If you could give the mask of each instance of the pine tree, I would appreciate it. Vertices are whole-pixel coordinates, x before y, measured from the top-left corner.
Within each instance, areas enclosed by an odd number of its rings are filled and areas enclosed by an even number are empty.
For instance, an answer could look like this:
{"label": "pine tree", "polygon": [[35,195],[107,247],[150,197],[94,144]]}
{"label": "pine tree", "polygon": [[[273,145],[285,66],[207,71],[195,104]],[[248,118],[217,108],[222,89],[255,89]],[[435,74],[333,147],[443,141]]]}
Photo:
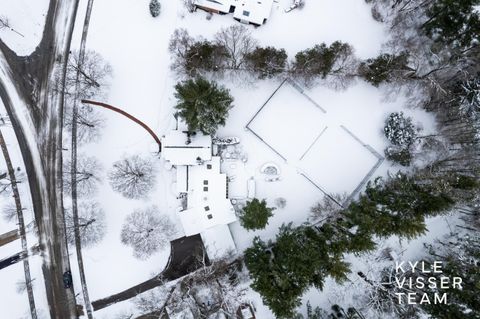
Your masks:
{"label": "pine tree", "polygon": [[260,201],[256,198],[251,201],[247,201],[246,205],[243,209],[239,218],[241,223],[243,227],[249,230],[264,229],[268,223],[268,219],[273,216],[273,212],[274,208],[267,207],[267,204],[265,200]]}
{"label": "pine tree", "polygon": [[343,261],[343,252],[338,245],[332,244],[327,234],[311,226],[303,225],[295,228],[290,224],[281,226],[275,242],[266,243],[256,237],[252,246],[245,251],[245,261],[253,281],[252,287],[262,295],[264,303],[273,311],[277,318],[290,318],[295,316],[295,308],[301,304],[300,297],[311,286],[322,289],[326,277],[331,276],[338,281],[346,280],[346,275],[349,271],[349,265]]}
{"label": "pine tree", "polygon": [[351,227],[358,227],[359,232],[385,237],[396,235],[400,237],[414,238],[422,234],[426,231],[425,218],[435,216],[444,212],[451,207],[455,202],[446,191],[439,191],[432,185],[416,181],[414,178],[398,172],[396,175],[387,181],[377,178],[373,184],[369,183],[364,195],[360,196],[359,200],[351,203],[344,213],[346,218],[345,223]]}
{"label": "pine tree", "polygon": [[428,20],[421,26],[427,35],[434,40],[442,44],[453,45],[453,47],[468,47],[475,43],[480,43],[480,15],[478,11],[478,5],[480,5],[480,1],[476,0],[438,0],[433,2],[432,6],[427,11]]}
{"label": "pine tree", "polygon": [[295,57],[294,68],[295,73],[303,77],[308,80],[318,76],[324,78],[332,72],[337,72],[333,69],[337,60],[344,59],[353,54],[353,50],[351,45],[337,41],[328,46],[324,43],[314,46],[314,47],[297,53]]}
{"label": "pine tree", "polygon": [[411,164],[412,160],[412,156],[411,152],[409,148],[395,147],[390,146],[385,149],[384,153],[386,158],[387,159],[395,163],[397,163],[403,166],[408,166]]}
{"label": "pine tree", "polygon": [[161,6],[158,0],[151,0],[149,6],[150,12],[152,16],[152,17],[156,17],[160,15],[161,7]]}
{"label": "pine tree", "polygon": [[260,47],[256,47],[252,52],[246,55],[246,61],[249,69],[258,74],[259,78],[271,78],[276,75],[283,72],[285,69],[287,58],[287,54],[284,49],[278,49],[269,46],[264,48]]}
{"label": "pine tree", "polygon": [[368,59],[360,64],[358,71],[359,75],[374,86],[377,87],[384,82],[388,83],[392,82],[396,79],[403,77],[406,71],[412,71],[412,69],[408,67],[408,54],[402,53],[398,55],[382,54],[377,57],[372,59]]}
{"label": "pine tree", "polygon": [[184,64],[185,73],[191,76],[196,76],[200,71],[215,72],[224,69],[228,56],[229,56],[227,50],[221,45],[204,40],[205,41],[197,41],[190,46],[186,52],[184,59],[185,66]]}
{"label": "pine tree", "polygon": [[229,90],[205,79],[200,76],[193,80],[192,79],[179,83],[175,87],[176,91],[175,96],[177,99],[177,105],[174,107],[178,110],[178,115],[184,119],[188,126],[189,131],[195,131],[199,130],[206,135],[213,135],[219,126],[225,125],[226,119],[229,111],[232,107],[233,97],[229,94]]}

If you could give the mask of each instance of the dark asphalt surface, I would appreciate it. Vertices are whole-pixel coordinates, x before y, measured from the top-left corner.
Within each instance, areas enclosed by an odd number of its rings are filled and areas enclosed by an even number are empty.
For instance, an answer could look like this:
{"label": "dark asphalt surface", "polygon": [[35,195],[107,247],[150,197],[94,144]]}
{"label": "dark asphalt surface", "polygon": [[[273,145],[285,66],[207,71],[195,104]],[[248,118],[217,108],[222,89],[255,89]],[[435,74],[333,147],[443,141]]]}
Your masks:
{"label": "dark asphalt surface", "polygon": [[[126,300],[144,292],[164,284],[165,282],[177,279],[190,273],[198,269],[203,265],[200,261],[202,256],[206,256],[205,250],[201,236],[197,234],[192,236],[179,238],[171,242],[171,251],[168,264],[164,270],[158,275],[144,282],[111,296],[92,302],[92,305],[95,311],[102,309],[118,302]],[[208,257],[205,263],[209,264]]]}
{"label": "dark asphalt surface", "polygon": [[[62,192],[62,132],[61,128],[63,109],[63,94],[54,91],[52,80],[54,67],[65,70],[79,0],[64,1],[58,0],[50,0],[42,39],[36,50],[28,57],[19,57],[0,40],[0,50],[6,58],[16,90],[26,103],[34,127],[29,129],[35,130],[38,145],[30,145],[27,141],[25,130],[17,115],[18,110],[8,94],[6,81],[10,79],[0,77],[0,96],[6,108],[17,138],[21,150],[27,173],[36,221],[40,237],[40,244],[44,250],[43,256],[44,262],[42,267],[50,310],[50,318],[61,319],[76,318],[76,302],[73,288],[64,289],[62,278],[63,272],[70,269],[68,250],[65,238]],[[40,166],[35,163],[33,154],[42,161]],[[64,27],[64,32],[57,34],[58,27]],[[46,180],[44,185],[40,184],[39,177]]]}

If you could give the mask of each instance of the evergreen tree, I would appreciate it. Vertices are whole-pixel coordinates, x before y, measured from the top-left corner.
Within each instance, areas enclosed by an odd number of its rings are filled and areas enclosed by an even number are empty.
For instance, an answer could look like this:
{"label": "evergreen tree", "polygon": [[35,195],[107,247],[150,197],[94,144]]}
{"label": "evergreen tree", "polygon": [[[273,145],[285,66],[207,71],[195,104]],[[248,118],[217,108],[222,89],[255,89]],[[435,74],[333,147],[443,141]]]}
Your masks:
{"label": "evergreen tree", "polygon": [[391,146],[386,148],[384,152],[385,154],[386,159],[387,159],[395,163],[397,163],[403,166],[409,166],[411,163],[412,159],[412,155],[409,149],[407,148],[403,148],[393,147]]}
{"label": "evergreen tree", "polygon": [[276,75],[284,71],[285,69],[287,58],[287,54],[284,49],[278,49],[269,46],[264,48],[260,47],[256,47],[252,52],[246,55],[246,60],[248,67],[258,74],[259,78],[271,78]]}
{"label": "evergreen tree", "polygon": [[348,56],[353,55],[353,48],[348,44],[337,41],[328,46],[324,43],[314,46],[314,47],[297,53],[295,57],[294,68],[294,72],[308,80],[317,76],[324,78],[329,74],[337,71],[333,68],[338,59],[344,59]]}
{"label": "evergreen tree", "polygon": [[273,216],[273,212],[274,208],[267,207],[267,204],[265,200],[260,201],[256,198],[251,201],[247,201],[246,205],[243,209],[239,218],[241,223],[243,227],[249,230],[264,229],[268,223],[268,219]]}
{"label": "evergreen tree", "polygon": [[405,71],[412,71],[412,69],[408,67],[408,55],[404,53],[398,55],[384,54],[372,59],[368,59],[360,64],[358,71],[359,75],[365,79],[368,82],[377,87],[384,82],[389,83],[398,78],[402,78]]}
{"label": "evergreen tree", "polygon": [[149,6],[150,12],[152,16],[152,17],[156,17],[160,15],[161,7],[161,6],[158,0],[151,0]]}
{"label": "evergreen tree", "polygon": [[196,76],[200,70],[211,72],[219,71],[224,68],[228,57],[228,51],[221,45],[204,40],[205,41],[197,41],[190,46],[186,52],[184,59],[185,66],[184,64],[185,73],[191,76]]}
{"label": "evergreen tree", "polygon": [[395,112],[390,114],[385,123],[384,130],[385,135],[388,140],[394,145],[402,147],[409,147],[413,142],[416,136],[416,132],[415,127],[412,121],[411,117],[405,117],[403,112]]}
{"label": "evergreen tree", "polygon": [[178,111],[178,115],[184,119],[188,126],[189,131],[195,131],[199,130],[203,133],[212,136],[220,125],[225,125],[226,119],[229,111],[232,107],[233,97],[229,94],[229,90],[205,79],[200,76],[193,80],[192,79],[179,83],[175,87],[176,91],[175,96],[178,101],[175,107]]}
{"label": "evergreen tree", "polygon": [[478,11],[479,0],[436,0],[427,11],[428,20],[421,26],[427,35],[434,40],[442,44],[452,45],[455,47],[468,47],[475,43],[478,44],[480,41],[480,15]]}
{"label": "evergreen tree", "polygon": [[343,261],[343,251],[337,246],[333,247],[327,235],[313,227],[305,225],[294,228],[289,224],[281,227],[276,237],[276,242],[265,243],[256,236],[252,247],[248,248],[245,253],[245,261],[253,281],[252,287],[262,295],[264,301],[278,318],[290,318],[295,316],[295,308],[301,304],[300,297],[311,285],[321,290],[326,276],[331,276],[338,281],[344,281],[349,270],[349,265]]}
{"label": "evergreen tree", "polygon": [[359,200],[351,203],[344,213],[346,218],[345,222],[348,227],[358,227],[358,232],[375,235],[382,237],[388,237],[392,235],[397,235],[401,237],[414,238],[422,234],[426,231],[425,218],[438,215],[444,212],[452,206],[455,202],[446,191],[438,190],[435,187],[424,182],[417,182],[414,178],[398,172],[394,177],[386,181],[378,177],[373,184],[369,183],[364,195],[360,196]]}

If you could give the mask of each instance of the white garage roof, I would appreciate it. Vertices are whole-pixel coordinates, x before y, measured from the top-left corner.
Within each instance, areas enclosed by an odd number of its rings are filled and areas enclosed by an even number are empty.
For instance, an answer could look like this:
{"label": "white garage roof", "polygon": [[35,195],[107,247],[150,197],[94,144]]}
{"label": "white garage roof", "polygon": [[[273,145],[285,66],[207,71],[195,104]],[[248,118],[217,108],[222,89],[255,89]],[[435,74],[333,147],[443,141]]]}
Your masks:
{"label": "white garage roof", "polygon": [[211,260],[219,259],[230,253],[235,251],[236,247],[228,225],[219,225],[208,229],[201,233],[202,240],[206,249],[208,256]]}
{"label": "white garage roof", "polygon": [[207,161],[211,160],[212,154],[211,146],[212,144],[212,138],[199,132],[197,134],[190,137],[190,143],[188,143],[188,134],[179,130],[173,130],[162,138],[162,155],[164,159],[168,161],[173,165],[197,165],[201,164],[201,161]]}

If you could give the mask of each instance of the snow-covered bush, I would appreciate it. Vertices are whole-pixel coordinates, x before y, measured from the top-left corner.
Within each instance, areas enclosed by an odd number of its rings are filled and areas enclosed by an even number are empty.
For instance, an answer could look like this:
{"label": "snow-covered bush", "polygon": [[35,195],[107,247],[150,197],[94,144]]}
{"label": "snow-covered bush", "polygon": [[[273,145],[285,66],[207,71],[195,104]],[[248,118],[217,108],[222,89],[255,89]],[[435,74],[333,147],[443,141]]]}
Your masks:
{"label": "snow-covered bush", "polygon": [[282,209],[286,207],[287,201],[285,198],[281,197],[277,198],[276,198],[274,203],[277,208]]}
{"label": "snow-covered bush", "polygon": [[165,247],[176,234],[176,230],[173,224],[168,217],[160,214],[156,206],[152,206],[145,209],[135,211],[126,218],[121,231],[121,242],[124,244],[132,247],[134,257],[141,259],[145,259],[154,253]]}
{"label": "snow-covered bush", "polygon": [[151,0],[149,6],[150,12],[152,16],[153,17],[157,17],[160,15],[161,9],[161,4],[157,1],[159,0]]}
{"label": "snow-covered bush", "polygon": [[390,142],[392,144],[397,146],[408,147],[412,144],[416,137],[416,130],[411,118],[404,116],[403,112],[395,112],[390,114],[385,123],[384,132],[386,137]]}

